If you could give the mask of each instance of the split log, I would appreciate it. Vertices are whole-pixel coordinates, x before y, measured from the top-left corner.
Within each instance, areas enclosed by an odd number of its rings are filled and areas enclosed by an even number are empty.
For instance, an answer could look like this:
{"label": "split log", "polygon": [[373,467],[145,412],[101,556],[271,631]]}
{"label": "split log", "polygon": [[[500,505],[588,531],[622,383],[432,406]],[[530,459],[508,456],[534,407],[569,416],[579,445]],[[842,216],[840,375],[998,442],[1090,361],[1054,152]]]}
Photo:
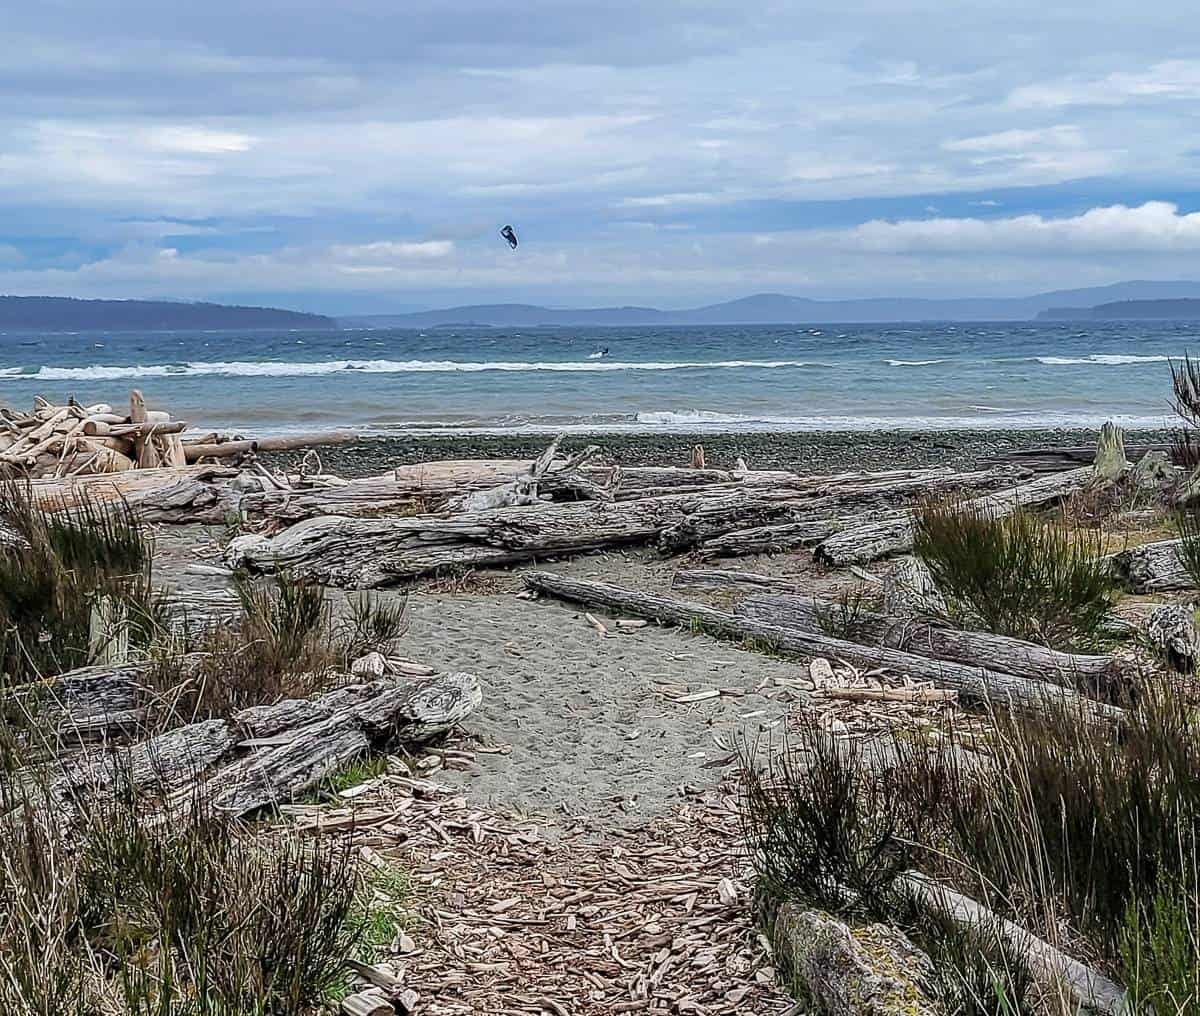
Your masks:
{"label": "split log", "polygon": [[826,913],[804,909],[793,903],[783,903],[773,918],[771,939],[786,977],[801,984],[819,1012],[828,1016],[935,1016],[939,1011],[922,989],[933,973],[933,962],[900,931],[880,923],[853,928]]}
{"label": "split log", "polygon": [[[288,701],[235,714],[230,720],[215,719],[189,724],[110,754],[72,760],[55,780],[51,790],[56,799],[69,801],[83,795],[154,792],[186,801],[201,786],[201,797],[217,809],[236,816],[290,800],[318,785],[326,775],[374,746],[391,742],[420,743],[445,734],[478,707],[482,694],[476,677],[455,672],[424,681],[380,682],[339,689],[305,702]],[[239,746],[249,738],[248,750]]]}
{"label": "split log", "polygon": [[[451,517],[427,516],[404,518],[358,519],[336,516],[304,520],[272,537],[238,537],[227,547],[226,562],[232,567],[245,567],[262,572],[286,570],[334,585],[361,588],[384,586],[447,568],[500,566],[553,556],[653,542],[670,530],[669,549],[677,550],[698,534],[711,535],[736,527],[747,517],[783,517],[797,505],[773,492],[738,489],[714,498],[693,494],[611,503],[542,504],[469,513]],[[689,522],[690,515],[702,511],[700,522]]]}
{"label": "split log", "polygon": [[1049,943],[969,898],[933,881],[919,872],[908,872],[900,877],[898,886],[923,907],[946,916],[956,924],[985,936],[994,936],[1020,956],[1034,981],[1050,999],[1058,998],[1067,993],[1065,1010],[1110,1014],[1114,1016],[1132,1016],[1132,1006],[1125,990],[1098,972],[1064,954]]}
{"label": "split log", "polygon": [[[842,567],[851,564],[859,564],[911,550],[914,532],[913,516],[906,512],[890,520],[870,523],[838,532],[819,544],[815,551],[816,558],[829,565]],[[975,511],[987,518],[1002,518],[1022,508],[1037,507],[1060,500],[1092,483],[1096,474],[1090,466],[1064,472],[1041,476],[1023,485],[972,499],[964,502],[964,509]]]}
{"label": "split log", "polygon": [[735,612],[776,626],[821,634],[844,624],[852,630],[845,636],[855,642],[867,642],[926,657],[970,665],[1071,688],[1112,690],[1127,684],[1133,675],[1129,666],[1116,656],[1064,653],[1011,637],[951,628],[921,619],[889,616],[862,609],[852,610],[836,602],[803,596],[755,594],[738,605]]}
{"label": "split log", "polygon": [[687,625],[697,621],[716,634],[741,638],[752,637],[772,643],[782,651],[808,657],[817,656],[839,658],[866,669],[885,668],[958,691],[962,698],[1040,714],[1053,705],[1070,709],[1081,717],[1116,721],[1124,715],[1121,709],[1089,700],[1072,689],[975,666],[934,659],[886,647],[873,647],[790,626],[783,626],[713,608],[707,605],[635,591],[604,583],[574,579],[548,572],[530,572],[523,576],[526,585],[533,590],[581,604],[590,604],[667,623]]}
{"label": "split log", "polygon": [[811,547],[849,526],[861,524],[864,516],[860,513],[854,517],[836,516],[735,530],[702,542],[699,547],[701,555],[708,558],[777,553],[801,547]]}
{"label": "split log", "polygon": [[1119,579],[1134,592],[1140,594],[1164,591],[1193,589],[1196,585],[1181,557],[1182,540],[1176,539],[1145,544],[1119,552],[1109,558]]}

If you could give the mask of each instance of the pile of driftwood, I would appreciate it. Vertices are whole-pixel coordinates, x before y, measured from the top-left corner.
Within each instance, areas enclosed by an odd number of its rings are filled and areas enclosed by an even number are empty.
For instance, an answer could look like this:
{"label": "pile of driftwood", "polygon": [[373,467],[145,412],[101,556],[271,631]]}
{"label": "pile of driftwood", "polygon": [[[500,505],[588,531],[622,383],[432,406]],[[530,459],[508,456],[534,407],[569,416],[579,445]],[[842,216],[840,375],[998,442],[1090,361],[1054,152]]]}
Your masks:
{"label": "pile of driftwood", "polygon": [[137,468],[186,465],[187,460],[180,434],[188,425],[171,419],[169,412],[149,410],[140,392],[131,392],[128,412],[117,412],[108,404],[57,406],[38,396],[31,414],[0,408],[0,475],[8,478],[31,477],[57,477],[115,472]]}
{"label": "pile of driftwood", "polygon": [[[311,444],[313,437],[284,437],[260,440],[233,439],[214,433],[183,438],[188,423],[174,419],[166,411],[149,409],[140,390],[130,392],[128,411],[105,403],[82,405],[73,401],[61,406],[36,396],[31,413],[0,406],[0,479],[29,478],[55,478],[114,473],[135,469],[182,468],[188,464],[240,458],[262,450],[286,450]],[[322,444],[352,439],[350,435],[321,435]]]}

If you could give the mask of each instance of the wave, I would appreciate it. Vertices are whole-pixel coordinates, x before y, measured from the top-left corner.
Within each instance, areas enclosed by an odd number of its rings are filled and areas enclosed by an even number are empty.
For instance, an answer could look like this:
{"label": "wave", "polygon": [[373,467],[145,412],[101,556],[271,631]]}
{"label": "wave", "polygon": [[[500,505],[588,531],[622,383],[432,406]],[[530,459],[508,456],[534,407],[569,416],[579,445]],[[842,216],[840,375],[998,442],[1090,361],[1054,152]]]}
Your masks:
{"label": "wave", "polygon": [[315,362],[254,361],[196,362],[180,364],[120,365],[93,365],[85,367],[42,366],[33,372],[25,372],[23,368],[0,368],[0,381],[31,380],[57,381],[68,380],[108,380],[215,376],[268,377],[293,377],[350,373],[373,374],[430,373],[663,371],[706,369],[771,369],[827,366],[819,363],[794,360],[744,360],[671,362],[547,361],[525,362],[520,361],[474,362],[418,360],[330,360]]}
{"label": "wave", "polygon": [[409,421],[400,426],[365,425],[361,431],[366,437],[418,432],[426,434],[494,435],[570,433],[575,434],[698,433],[774,433],[906,431],[963,431],[1095,429],[1108,419],[1129,430],[1163,430],[1171,425],[1166,416],[1033,409],[1001,410],[996,407],[980,407],[972,412],[941,416],[924,415],[864,416],[832,414],[788,417],[752,415],[699,410],[683,411],[643,411],[622,419],[577,419],[573,421],[513,418],[484,422],[446,424],[433,421]]}
{"label": "wave", "polygon": [[1160,363],[1170,361],[1173,357],[1161,354],[1147,355],[1121,354],[1102,354],[1094,353],[1084,357],[1039,356],[1032,358],[1037,362],[1047,365],[1124,365],[1146,363]]}
{"label": "wave", "polygon": [[945,362],[944,358],[937,358],[939,359],[915,360],[888,359],[884,362],[893,367],[908,366],[922,366],[933,365]]}

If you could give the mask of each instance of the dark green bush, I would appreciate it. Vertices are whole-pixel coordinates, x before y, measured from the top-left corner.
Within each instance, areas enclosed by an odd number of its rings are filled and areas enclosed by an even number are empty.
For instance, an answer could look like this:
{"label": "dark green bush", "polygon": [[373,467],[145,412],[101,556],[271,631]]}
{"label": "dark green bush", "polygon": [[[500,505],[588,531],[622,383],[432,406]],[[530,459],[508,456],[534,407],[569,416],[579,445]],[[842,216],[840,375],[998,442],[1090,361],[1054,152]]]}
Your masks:
{"label": "dark green bush", "polygon": [[1115,581],[1103,559],[1100,533],[1068,532],[1064,527],[1049,525],[1025,511],[994,520],[959,504],[930,503],[917,510],[915,521],[914,550],[924,561],[952,610],[965,623],[995,633],[1039,641],[1044,644],[1062,648],[1086,646],[1096,641],[1115,594]]}

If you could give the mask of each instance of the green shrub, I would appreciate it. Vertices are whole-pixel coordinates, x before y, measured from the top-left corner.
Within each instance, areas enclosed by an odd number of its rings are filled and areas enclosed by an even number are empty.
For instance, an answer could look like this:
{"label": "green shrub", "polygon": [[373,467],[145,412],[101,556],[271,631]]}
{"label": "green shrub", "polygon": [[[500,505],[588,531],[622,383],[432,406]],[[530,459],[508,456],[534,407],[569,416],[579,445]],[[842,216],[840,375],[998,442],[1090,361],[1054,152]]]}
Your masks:
{"label": "green shrub", "polygon": [[965,623],[993,632],[1062,647],[1085,646],[1096,641],[1115,594],[1115,581],[1102,557],[1101,536],[1097,533],[1069,533],[1062,527],[1049,525],[1023,511],[994,520],[966,507],[934,502],[918,509],[915,520],[914,551],[922,558],[952,610]]}
{"label": "green shrub", "polygon": [[86,498],[76,505],[50,512],[35,504],[28,490],[12,483],[0,486],[0,526],[9,535],[0,545],[0,671],[8,683],[23,683],[89,663],[89,634],[93,609],[103,597],[113,601],[132,649],[143,649],[159,637],[165,626],[165,609],[151,582],[151,547],[148,535],[123,503],[102,505]]}
{"label": "green shrub", "polygon": [[0,1007],[16,1016],[95,1016],[98,1012],[124,1016],[309,1016],[341,979],[344,962],[359,951],[367,921],[357,872],[348,844],[334,840],[312,842],[243,827],[192,802],[164,813],[147,813],[128,801],[94,801],[69,840],[56,819],[27,800],[17,811],[25,821],[0,825]]}

